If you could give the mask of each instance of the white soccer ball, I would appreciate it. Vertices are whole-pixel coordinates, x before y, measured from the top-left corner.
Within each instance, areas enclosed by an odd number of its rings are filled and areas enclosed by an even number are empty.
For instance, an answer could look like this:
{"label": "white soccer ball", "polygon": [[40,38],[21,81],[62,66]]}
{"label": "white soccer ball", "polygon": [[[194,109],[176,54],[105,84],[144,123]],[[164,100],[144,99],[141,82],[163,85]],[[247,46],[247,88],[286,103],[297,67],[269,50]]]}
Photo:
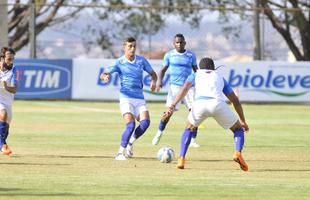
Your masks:
{"label": "white soccer ball", "polygon": [[170,146],[166,147],[162,147],[161,150],[160,148],[157,154],[157,158],[160,162],[165,163],[171,163],[169,162],[173,161],[174,157],[174,149],[173,151],[172,147],[168,147]]}

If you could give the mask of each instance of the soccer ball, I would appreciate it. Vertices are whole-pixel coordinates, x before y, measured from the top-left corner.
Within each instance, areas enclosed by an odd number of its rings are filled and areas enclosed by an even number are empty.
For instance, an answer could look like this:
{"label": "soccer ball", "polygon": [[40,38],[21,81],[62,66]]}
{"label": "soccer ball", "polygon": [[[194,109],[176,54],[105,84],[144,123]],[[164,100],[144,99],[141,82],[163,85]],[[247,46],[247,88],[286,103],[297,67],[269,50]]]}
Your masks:
{"label": "soccer ball", "polygon": [[165,163],[171,163],[169,162],[173,161],[174,157],[174,149],[173,151],[172,147],[163,147],[160,149],[159,150],[157,154],[157,158],[160,162]]}

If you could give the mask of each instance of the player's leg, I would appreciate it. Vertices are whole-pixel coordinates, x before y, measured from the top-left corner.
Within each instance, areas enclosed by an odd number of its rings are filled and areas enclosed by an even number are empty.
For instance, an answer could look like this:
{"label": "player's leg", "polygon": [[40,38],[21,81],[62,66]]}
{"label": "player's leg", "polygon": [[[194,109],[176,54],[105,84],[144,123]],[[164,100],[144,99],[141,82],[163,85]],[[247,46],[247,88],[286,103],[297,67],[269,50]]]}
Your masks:
{"label": "player's leg", "polygon": [[245,171],[248,171],[248,166],[244,160],[241,153],[243,149],[244,143],[244,131],[238,119],[234,113],[233,113],[225,102],[221,102],[215,114],[215,119],[222,127],[226,129],[230,129],[234,134],[235,152],[233,156],[234,161],[235,161],[239,164],[241,169]]}
{"label": "player's leg", "polygon": [[178,168],[180,169],[184,169],[185,165],[185,157],[192,138],[192,135],[196,133],[197,131],[197,127],[208,117],[208,113],[205,108],[206,106],[204,102],[194,102],[193,107],[188,116],[188,122],[182,136],[180,146],[180,150],[178,162]]}
{"label": "player's leg", "polygon": [[244,130],[241,125],[241,124],[238,119],[238,121],[229,129],[234,133],[235,150],[236,150],[233,156],[234,162],[235,160],[238,164],[239,162],[240,168],[244,171],[248,171],[248,166],[243,157],[241,152],[242,152],[244,144],[245,139],[244,138]]}
{"label": "player's leg", "polygon": [[12,152],[7,144],[6,140],[8,136],[8,126],[9,126],[7,122],[8,117],[8,113],[6,109],[2,108],[0,111],[0,145],[1,153],[4,155],[10,155]]}
{"label": "player's leg", "polygon": [[181,138],[180,147],[180,149],[178,161],[178,168],[180,169],[184,169],[185,163],[185,157],[189,146],[192,138],[192,134],[193,136],[194,132],[197,132],[197,127],[196,127],[192,124],[189,121],[185,129]]}
{"label": "player's leg", "polygon": [[135,103],[135,113],[139,113],[137,117],[137,119],[139,122],[139,126],[137,126],[132,135],[127,146],[127,155],[128,157],[132,157],[133,155],[133,143],[145,133],[148,128],[150,124],[150,118],[148,110],[146,106],[145,100],[137,100]]}
{"label": "player's leg", "polygon": [[[184,98],[184,102],[186,106],[190,113],[194,100],[195,92],[195,91],[194,87],[191,87],[188,92]],[[192,137],[190,144],[190,148],[191,147],[197,148],[201,146],[196,142],[196,140],[199,128],[197,129],[195,129],[197,130],[193,132]]]}
{"label": "player's leg", "polygon": [[120,108],[123,118],[125,125],[125,129],[122,134],[119,150],[117,156],[114,158],[117,160],[126,160],[125,156],[124,155],[124,151],[128,144],[131,136],[132,135],[135,128],[135,122],[134,111],[131,104],[130,99],[120,99]]}
{"label": "player's leg", "polygon": [[[153,146],[158,144],[160,140],[164,130],[165,130],[166,126],[168,123],[173,113],[169,114],[168,114],[164,112],[162,116],[161,117],[158,127],[158,130],[152,141]],[[176,86],[170,85],[167,97],[166,103],[166,107],[170,107],[174,100],[180,89],[180,86]],[[177,111],[179,109],[180,105],[180,103],[178,103],[175,107],[175,111]]]}

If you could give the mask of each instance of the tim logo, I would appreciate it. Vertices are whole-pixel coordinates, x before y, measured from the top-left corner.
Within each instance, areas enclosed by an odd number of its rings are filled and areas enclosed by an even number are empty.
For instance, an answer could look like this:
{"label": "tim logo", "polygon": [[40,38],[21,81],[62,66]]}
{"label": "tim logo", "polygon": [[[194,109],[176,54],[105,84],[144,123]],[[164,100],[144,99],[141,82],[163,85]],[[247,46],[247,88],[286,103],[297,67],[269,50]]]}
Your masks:
{"label": "tim logo", "polygon": [[66,97],[68,92],[70,97],[71,93],[71,61],[69,68],[63,66],[63,63],[58,65],[54,63],[32,62],[34,63],[26,62],[16,64],[17,69],[19,73],[19,86],[17,95],[21,96],[36,96],[40,98],[53,98]]}

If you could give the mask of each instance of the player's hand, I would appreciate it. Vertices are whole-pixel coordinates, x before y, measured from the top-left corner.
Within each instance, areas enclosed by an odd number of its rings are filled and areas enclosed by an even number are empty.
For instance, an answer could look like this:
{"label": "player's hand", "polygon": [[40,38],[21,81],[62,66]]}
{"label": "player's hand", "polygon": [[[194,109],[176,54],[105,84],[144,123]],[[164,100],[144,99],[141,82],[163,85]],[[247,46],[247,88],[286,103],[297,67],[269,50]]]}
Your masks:
{"label": "player's hand", "polygon": [[249,130],[249,128],[246,122],[244,121],[240,121],[241,125],[244,129],[247,133]]}
{"label": "player's hand", "polygon": [[175,106],[174,105],[170,105],[172,106],[168,107],[167,111],[164,113],[167,113],[167,115],[171,115],[174,111],[175,110]]}
{"label": "player's hand", "polygon": [[150,90],[153,92],[155,92],[156,86],[156,82],[155,81],[151,81],[150,86]]}
{"label": "player's hand", "polygon": [[101,73],[100,75],[100,79],[106,82],[110,81],[110,74],[108,73]]}
{"label": "player's hand", "polygon": [[160,84],[159,86],[158,84],[156,87],[156,92],[160,92],[161,88]]}
{"label": "player's hand", "polygon": [[2,84],[4,88],[7,88],[7,82],[6,81],[2,81]]}

